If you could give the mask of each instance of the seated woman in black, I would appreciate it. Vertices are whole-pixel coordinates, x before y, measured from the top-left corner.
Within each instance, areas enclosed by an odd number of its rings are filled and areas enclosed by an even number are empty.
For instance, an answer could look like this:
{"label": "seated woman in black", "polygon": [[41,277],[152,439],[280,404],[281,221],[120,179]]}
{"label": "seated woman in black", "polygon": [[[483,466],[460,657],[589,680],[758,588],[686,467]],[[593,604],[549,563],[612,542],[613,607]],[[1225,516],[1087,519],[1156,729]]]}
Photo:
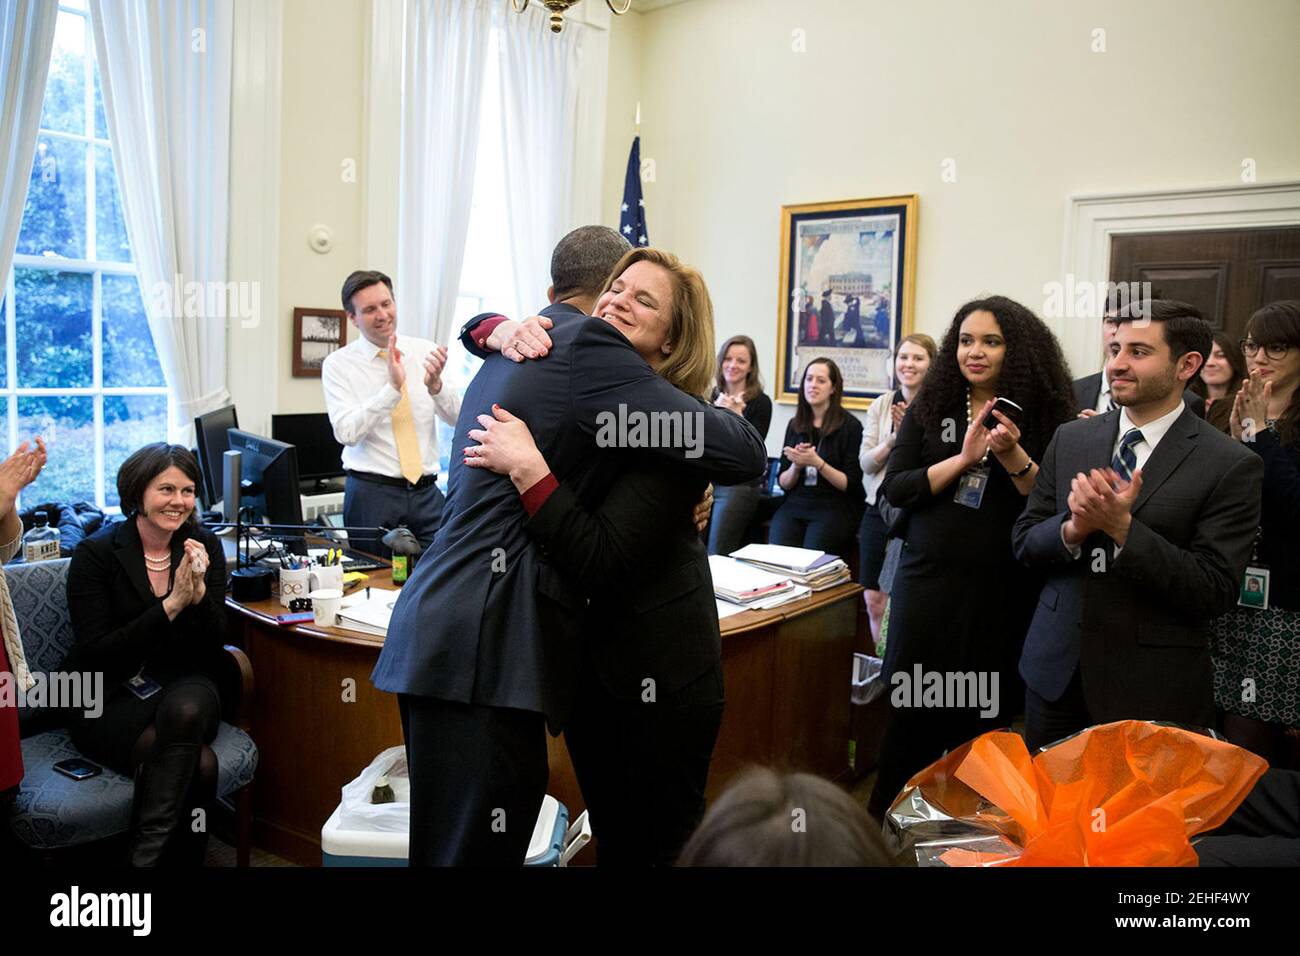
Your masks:
{"label": "seated woman in black", "polygon": [[769,543],[821,550],[847,559],[863,508],[864,494],[859,454],[863,431],[860,421],[842,407],[843,379],[837,366],[831,359],[820,358],[810,361],[805,371],[796,414],[787,426],[778,480],[786,495],[771,523]]}
{"label": "seated woman in black", "polygon": [[[601,501],[583,501],[573,487],[557,482],[524,421],[499,408],[492,417],[480,416],[481,429],[467,433],[480,444],[466,450],[465,464],[509,475],[530,518],[525,529],[547,556],[590,596],[584,623],[584,657],[573,710],[563,732],[596,837],[599,866],[670,866],[704,813],[704,788],[724,709],[720,631],[707,554],[691,515],[706,481],[683,471],[628,455],[628,466]],[[701,274],[660,250],[637,249],[627,271],[603,292],[592,313],[615,322],[654,371],[683,391],[698,396],[708,387],[713,349],[713,309]],[[623,279],[635,268],[651,297],[644,302]]]}
{"label": "seated woman in black", "polygon": [[[1037,464],[1057,426],[1074,418],[1071,378],[1054,335],[1028,308],[1004,297],[996,296],[963,304],[952,321],[919,394],[904,416],[880,489],[890,504],[908,511],[903,553],[891,590],[883,677],[891,688],[891,711],[869,810],[880,819],[907,780],[947,750],[992,729],[1010,725],[1024,697],[1017,664],[1041,586],[1041,577],[1019,565],[1012,551],[1011,530],[1033,487]],[[1019,424],[997,411],[992,429],[984,426],[997,397],[1008,398],[1024,410]],[[922,701],[922,687],[931,687],[936,673],[952,699]],[[958,675],[970,676],[959,698]]]}
{"label": "seated woman in black", "polygon": [[216,797],[217,761],[208,745],[216,738],[221,710],[214,676],[221,652],[224,630],[225,564],[220,540],[197,525],[194,514],[199,467],[192,453],[181,446],[159,443],[145,446],[128,457],[117,474],[117,489],[126,521],[103,527],[74,550],[68,574],[68,601],[75,644],[63,668],[69,671],[103,671],[107,692],[102,714],[97,718],[76,717],[70,728],[72,740],[84,755],[136,779],[128,860],[135,866],[202,863],[207,828],[195,834],[190,812]]}

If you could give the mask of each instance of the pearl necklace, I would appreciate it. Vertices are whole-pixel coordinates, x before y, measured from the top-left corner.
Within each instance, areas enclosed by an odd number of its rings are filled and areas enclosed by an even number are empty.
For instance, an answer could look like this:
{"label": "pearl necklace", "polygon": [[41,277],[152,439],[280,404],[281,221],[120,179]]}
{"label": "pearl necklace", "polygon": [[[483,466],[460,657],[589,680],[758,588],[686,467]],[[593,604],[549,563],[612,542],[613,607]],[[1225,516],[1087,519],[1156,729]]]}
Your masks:
{"label": "pearl necklace", "polygon": [[160,572],[169,570],[172,562],[171,554],[168,552],[161,556],[155,556],[144,553],[145,564],[147,569],[152,572]]}
{"label": "pearl necklace", "polygon": [[[967,391],[967,401],[966,406],[968,431],[973,421],[972,393],[968,386]],[[978,466],[983,466],[987,464],[989,452],[989,447],[987,443],[984,452]]]}

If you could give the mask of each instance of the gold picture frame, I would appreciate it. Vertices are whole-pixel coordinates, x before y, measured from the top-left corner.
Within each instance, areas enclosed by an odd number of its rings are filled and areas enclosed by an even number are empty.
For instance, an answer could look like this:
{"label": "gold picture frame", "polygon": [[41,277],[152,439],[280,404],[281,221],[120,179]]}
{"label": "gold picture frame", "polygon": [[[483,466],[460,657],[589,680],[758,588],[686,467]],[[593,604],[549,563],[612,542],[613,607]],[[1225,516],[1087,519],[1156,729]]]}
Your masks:
{"label": "gold picture frame", "polygon": [[878,394],[893,388],[893,354],[899,341],[914,330],[914,314],[918,198],[917,194],[782,206],[776,397],[780,403],[797,403],[802,368],[816,356],[835,360],[844,377],[844,406],[851,409],[865,409]]}

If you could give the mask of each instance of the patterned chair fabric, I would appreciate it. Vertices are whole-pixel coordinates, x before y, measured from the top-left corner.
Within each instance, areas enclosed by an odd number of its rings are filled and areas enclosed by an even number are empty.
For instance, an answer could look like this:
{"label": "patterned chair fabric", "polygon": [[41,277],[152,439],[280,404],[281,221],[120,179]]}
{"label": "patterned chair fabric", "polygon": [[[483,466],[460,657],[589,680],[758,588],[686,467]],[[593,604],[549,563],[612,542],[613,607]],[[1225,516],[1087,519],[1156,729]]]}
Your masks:
{"label": "patterned chair fabric", "polygon": [[[128,831],[134,782],[108,768],[95,777],[77,782],[53,770],[54,763],[81,756],[62,725],[25,737],[21,743],[25,772],[9,823],[15,838],[30,847],[43,850],[79,845]],[[74,641],[66,599],[67,558],[35,563],[6,566],[5,571],[30,670],[34,675],[58,672]],[[218,764],[218,794],[224,798],[252,782],[258,761],[257,747],[244,731],[223,722],[212,745]],[[35,714],[19,712],[24,727],[33,726]],[[46,724],[57,712],[40,714]]]}

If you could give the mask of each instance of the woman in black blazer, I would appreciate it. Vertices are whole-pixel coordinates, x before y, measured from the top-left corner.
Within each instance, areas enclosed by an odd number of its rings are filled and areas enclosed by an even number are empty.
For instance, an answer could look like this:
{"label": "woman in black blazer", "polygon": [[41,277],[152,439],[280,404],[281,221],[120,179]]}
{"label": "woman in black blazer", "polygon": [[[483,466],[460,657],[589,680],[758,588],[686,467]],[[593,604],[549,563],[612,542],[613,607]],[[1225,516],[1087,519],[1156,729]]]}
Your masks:
{"label": "woman in black blazer", "polygon": [[842,407],[843,378],[836,364],[830,359],[818,358],[808,362],[799,394],[797,411],[786,428],[778,480],[786,495],[772,519],[768,540],[773,544],[813,549],[848,558],[864,506],[864,492],[859,454],[864,429],[859,419]]}
{"label": "woman in black blazer", "polygon": [[[691,516],[705,483],[669,467],[646,467],[628,453],[628,468],[602,501],[580,501],[573,489],[556,481],[524,422],[499,407],[468,435],[481,444],[466,450],[465,464],[509,475],[530,517],[526,528],[544,555],[584,588],[590,602],[584,620],[584,656],[566,740],[598,844],[598,864],[605,866],[671,865],[704,812],[704,785],[722,717],[723,693],[719,626],[707,553]],[[668,257],[662,263],[679,291],[664,288],[649,299],[611,288],[598,301],[593,313],[615,323],[659,374],[689,395],[702,395],[712,373],[712,306],[699,273]]]}
{"label": "woman in black blazer", "polygon": [[[727,340],[719,351],[717,377],[711,398],[714,404],[744,417],[765,440],[769,429],[772,411],[771,399],[763,392],[756,346],[748,335],[736,335]],[[763,478],[739,485],[714,487],[715,501],[709,526],[708,553],[727,555],[743,546],[746,532],[756,512],[763,489]]]}
{"label": "woman in black blazer", "polygon": [[95,719],[77,715],[70,726],[72,740],[83,754],[136,779],[129,858],[134,866],[182,863],[201,865],[207,832],[194,833],[190,811],[216,798],[217,762],[209,746],[219,729],[220,703],[214,680],[224,638],[225,564],[220,540],[202,529],[193,518],[199,467],[189,449],[158,442],[135,451],[121,466],[116,481],[125,521],[102,528],[75,549],[68,573],[68,601],[75,642],[63,669],[104,672],[106,689],[103,713]]}

